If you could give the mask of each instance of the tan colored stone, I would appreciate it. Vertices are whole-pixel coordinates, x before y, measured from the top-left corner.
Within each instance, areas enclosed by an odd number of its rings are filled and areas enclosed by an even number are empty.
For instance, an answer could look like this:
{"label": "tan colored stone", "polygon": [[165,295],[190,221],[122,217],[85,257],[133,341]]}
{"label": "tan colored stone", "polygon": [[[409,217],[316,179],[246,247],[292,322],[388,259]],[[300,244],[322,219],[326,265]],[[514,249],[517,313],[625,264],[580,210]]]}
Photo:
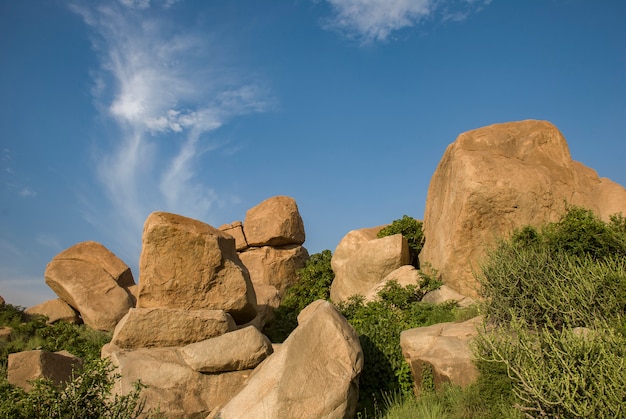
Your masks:
{"label": "tan colored stone", "polygon": [[318,299],[303,310],[298,318],[299,325],[277,351],[263,362],[255,371],[241,391],[222,407],[214,411],[210,417],[223,419],[255,417],[261,418],[296,417],[325,418],[344,418],[354,416],[358,397],[358,378],[363,365],[363,355],[357,334],[332,304]]}
{"label": "tan colored stone", "polygon": [[410,259],[408,244],[405,238],[400,234],[358,242],[354,240],[355,233],[351,232],[348,239],[350,251],[345,250],[343,238],[330,262],[335,276],[331,287],[330,296],[332,301],[337,302],[346,301],[350,296],[358,294],[364,296],[373,288],[380,284],[389,273],[409,263]]}
{"label": "tan colored stone", "polygon": [[0,306],[4,306],[5,305],[5,301],[3,297],[1,295],[0,298]]}
{"label": "tan colored stone", "polygon": [[10,327],[0,327],[0,339],[1,339],[7,342],[11,340],[11,336],[13,332],[13,329]]}
{"label": "tan colored stone", "polygon": [[446,150],[430,182],[424,220],[424,233],[426,241],[420,256],[422,268],[429,264],[438,271],[444,283],[462,294],[474,297],[478,294],[474,272],[479,270],[487,248],[493,246],[498,238],[506,237],[515,229],[528,224],[536,226],[555,221],[564,213],[566,205],[577,205],[592,209],[606,221],[611,213],[626,212],[626,189],[606,179],[600,179],[594,171],[572,160],[565,139],[555,126],[545,121],[530,120],[493,125],[461,134]]}
{"label": "tan colored stone", "polygon": [[31,381],[41,378],[45,378],[50,380],[57,385],[67,382],[71,379],[73,369],[82,367],[82,360],[66,351],[53,352],[49,352],[41,350],[34,350],[9,354],[8,359],[7,375],[9,383],[22,388],[26,391],[30,391],[32,387]]}
{"label": "tan colored stone", "polygon": [[274,286],[282,296],[287,288],[291,287],[297,280],[296,271],[304,267],[309,257],[307,250],[303,247],[298,245],[291,245],[277,248],[267,246],[255,248],[251,248],[239,254],[240,259],[248,269],[253,284],[266,284]]}
{"label": "tan colored stone", "polygon": [[114,373],[118,373],[122,376],[117,381],[113,389],[113,394],[118,395],[128,394],[134,390],[134,383],[139,380],[148,387],[142,389],[141,395],[146,401],[145,409],[158,409],[166,418],[204,418],[217,406],[227,402],[241,387],[250,374],[252,370],[237,371],[219,374],[203,374],[195,371],[186,364],[180,355],[179,348],[151,348],[132,351],[114,351],[110,354],[110,358],[115,368]]}
{"label": "tan colored stone", "polygon": [[422,297],[422,302],[425,302],[433,304],[441,304],[450,301],[456,302],[458,306],[464,308],[469,306],[475,303],[475,300],[470,297],[465,296],[456,292],[446,285],[442,285],[439,289],[431,291],[425,294],[423,298]]}
{"label": "tan colored stone", "polygon": [[422,279],[420,272],[412,265],[404,265],[388,274],[383,280],[368,291],[365,295],[365,301],[367,302],[376,300],[378,298],[377,294],[381,290],[391,281],[396,281],[400,286],[405,287],[409,285],[414,285],[419,290]]}
{"label": "tan colored stone", "polygon": [[150,214],[145,223],[142,240],[143,245],[140,260],[140,288],[137,306],[141,308],[158,307],[180,309],[214,309],[227,311],[239,323],[244,323],[253,319],[256,315],[254,290],[247,270],[237,255],[232,237],[202,222],[174,214],[159,212]]}
{"label": "tan colored stone", "polygon": [[180,350],[183,359],[195,371],[206,373],[217,373],[253,369],[273,352],[273,348],[269,339],[253,326],[248,327],[224,334],[220,336],[184,346]]}
{"label": "tan colored stone", "polygon": [[62,320],[67,323],[76,324],[80,322],[78,314],[74,309],[61,299],[53,299],[29,308],[24,311],[24,313],[31,316],[35,315],[39,315],[47,317],[47,324],[52,324]]}
{"label": "tan colored stone", "polygon": [[236,325],[230,315],[221,310],[190,310],[151,308],[132,308],[128,313],[119,323],[115,329],[111,342],[123,349],[130,349],[150,347],[180,346],[218,336],[236,329]]}
{"label": "tan colored stone", "polygon": [[401,333],[400,344],[404,358],[410,366],[415,383],[419,386],[422,381],[422,375],[425,367],[431,368],[434,380],[435,389],[439,389],[443,384],[448,383],[465,387],[475,382],[479,374],[477,369],[473,362],[473,356],[470,344],[471,340],[478,335],[477,327],[483,322],[483,317],[477,317],[461,323],[444,323],[407,330]]}
{"label": "tan colored stone", "polygon": [[96,242],[89,241],[76,244],[55,256],[47,266],[44,274],[46,284],[64,301],[80,313],[84,323],[97,330],[112,331],[117,323],[132,306],[132,300],[125,288],[134,284],[132,274],[128,266],[102,245]]}
{"label": "tan colored stone", "polygon": [[235,247],[237,251],[243,251],[249,247],[245,237],[243,229],[243,225],[241,221],[236,221],[230,224],[225,224],[219,227],[219,230],[231,236],[235,239]]}
{"label": "tan colored stone", "polygon": [[274,310],[278,308],[281,302],[281,297],[279,291],[274,286],[265,284],[254,284],[255,292],[257,299],[257,316],[252,321],[238,327],[241,328],[249,326],[253,326],[260,330],[262,330],[266,322],[274,318]]}
{"label": "tan colored stone", "polygon": [[136,307],[137,303],[137,299],[139,294],[139,290],[140,288],[138,284],[130,286],[127,289],[128,293],[131,298],[133,305],[133,307]]}
{"label": "tan colored stone", "polygon": [[275,196],[264,201],[247,211],[243,226],[248,245],[252,247],[271,246],[283,246],[293,244],[300,245],[304,243],[305,239],[305,232],[303,222],[298,210],[297,204],[293,198],[285,196]]}

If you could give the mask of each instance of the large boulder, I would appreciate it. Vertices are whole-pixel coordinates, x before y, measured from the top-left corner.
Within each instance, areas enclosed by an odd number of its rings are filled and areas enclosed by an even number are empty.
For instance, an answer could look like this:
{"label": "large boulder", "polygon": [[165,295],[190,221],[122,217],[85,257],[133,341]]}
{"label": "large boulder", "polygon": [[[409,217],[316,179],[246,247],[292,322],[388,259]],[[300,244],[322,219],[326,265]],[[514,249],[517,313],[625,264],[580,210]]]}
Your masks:
{"label": "large boulder", "polygon": [[386,275],[382,281],[366,292],[365,297],[365,302],[373,301],[378,299],[378,294],[389,282],[394,281],[401,287],[405,287],[410,285],[415,286],[419,289],[422,282],[422,275],[413,265],[404,265]]}
{"label": "large boulder", "polygon": [[404,358],[410,366],[414,381],[418,387],[422,382],[423,374],[426,368],[431,370],[435,388],[439,389],[443,384],[448,383],[461,386],[466,386],[475,382],[479,374],[477,369],[473,362],[473,355],[470,345],[471,340],[478,335],[478,327],[483,321],[483,317],[477,317],[461,323],[442,323],[429,326],[406,330],[401,333],[400,344]]}
{"label": "large boulder", "polygon": [[142,239],[142,250],[140,258],[140,289],[136,306],[143,308],[159,307],[176,309],[199,310],[205,309],[226,311],[239,323],[244,323],[256,317],[256,299],[248,271],[239,258],[235,249],[235,242],[232,237],[205,223],[178,215],[162,212],[151,213],[145,222]]}
{"label": "large boulder", "polygon": [[442,285],[441,287],[435,290],[429,292],[424,295],[421,301],[432,304],[442,304],[451,301],[456,303],[460,307],[465,308],[475,303],[475,300],[472,298],[458,293],[446,285]]}
{"label": "large boulder", "polygon": [[331,286],[330,297],[335,302],[345,301],[351,296],[357,294],[365,296],[372,289],[383,282],[387,275],[404,265],[410,264],[410,256],[407,240],[400,234],[379,238],[375,235],[382,227],[350,231],[339,243],[331,260],[331,264],[335,277]]}
{"label": "large boulder", "polygon": [[203,374],[192,369],[181,357],[179,348],[145,348],[132,351],[122,350],[116,350],[109,354],[111,361],[115,368],[114,373],[121,374],[115,384],[112,392],[116,395],[123,395],[128,394],[134,390],[136,382],[140,380],[147,387],[141,390],[141,397],[145,399],[145,408],[159,410],[166,418],[203,418],[218,406],[226,402],[236,393],[251,374],[252,370],[235,371],[219,374]]}
{"label": "large boulder", "polygon": [[52,299],[54,300],[49,300],[34,306],[30,307],[23,312],[30,316],[34,316],[39,315],[47,317],[47,324],[52,324],[62,320],[67,323],[76,324],[80,322],[80,319],[78,313],[64,301],[60,299]]}
{"label": "large boulder", "polygon": [[41,350],[32,350],[23,352],[13,353],[8,355],[7,377],[9,383],[28,391],[32,389],[31,381],[41,378],[49,379],[57,386],[69,381],[72,377],[73,370],[82,366],[82,360],[66,351],[52,352]]}
{"label": "large boulder", "polygon": [[311,418],[342,418],[351,417],[355,414],[358,395],[358,380],[363,364],[363,355],[358,337],[354,330],[332,304],[319,299],[306,307],[298,317],[299,325],[281,346],[255,370],[245,387],[226,404],[212,413],[210,417],[224,419],[249,417],[264,418],[290,417]]}
{"label": "large boulder", "polygon": [[243,251],[249,247],[244,234],[243,229],[243,225],[241,221],[236,221],[230,224],[225,224],[220,226],[219,230],[231,236],[235,239],[235,247],[237,251]]}
{"label": "large boulder", "polygon": [[133,305],[133,301],[126,288],[135,284],[129,267],[101,244],[93,241],[88,241],[74,245],[55,256],[47,266],[44,274],[46,284],[64,301],[80,313],[84,323],[97,330],[112,331],[117,323],[128,311]]}
{"label": "large boulder", "polygon": [[285,196],[275,196],[264,201],[247,211],[243,226],[245,238],[249,246],[253,247],[270,246],[283,246],[293,244],[300,245],[304,243],[305,239],[305,232],[303,222],[298,210],[297,204],[293,198]]}
{"label": "large boulder", "polygon": [[250,326],[210,339],[184,346],[180,351],[183,359],[195,371],[206,373],[217,373],[253,369],[273,352],[272,343],[255,326]]}
{"label": "large boulder", "polygon": [[439,272],[443,281],[456,291],[469,296],[477,296],[477,284],[473,272],[478,271],[486,249],[494,245],[499,238],[506,237],[515,229],[528,224],[536,226],[557,220],[564,213],[566,205],[577,205],[592,209],[605,220],[612,214],[620,211],[626,213],[626,189],[607,179],[600,179],[594,171],[572,160],[565,138],[554,125],[545,121],[528,120],[494,125],[463,133],[446,150],[430,182],[424,218],[425,245],[420,255],[421,266],[430,265]]}
{"label": "large boulder", "polygon": [[126,316],[121,319],[114,332],[111,343],[121,348],[130,349],[152,347],[181,346],[218,336],[236,329],[236,325],[230,315],[221,310],[193,310],[150,308],[130,309]]}
{"label": "large boulder", "polygon": [[297,280],[296,271],[304,267],[309,257],[307,250],[303,247],[298,245],[290,245],[277,248],[266,246],[249,249],[239,253],[239,257],[250,273],[250,278],[254,285],[261,284],[272,285],[283,295],[286,289],[293,285]]}

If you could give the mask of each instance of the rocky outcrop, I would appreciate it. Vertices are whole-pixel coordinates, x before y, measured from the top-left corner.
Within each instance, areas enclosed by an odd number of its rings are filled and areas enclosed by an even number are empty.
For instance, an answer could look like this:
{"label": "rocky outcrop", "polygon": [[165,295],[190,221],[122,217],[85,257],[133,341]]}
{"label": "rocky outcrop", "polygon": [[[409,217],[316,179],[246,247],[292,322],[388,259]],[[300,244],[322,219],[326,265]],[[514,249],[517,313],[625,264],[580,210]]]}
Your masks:
{"label": "rocky outcrop", "polygon": [[351,231],[340,241],[331,260],[331,264],[335,277],[331,286],[330,296],[332,301],[337,302],[345,301],[351,296],[357,294],[365,296],[372,289],[381,284],[387,275],[404,265],[409,264],[410,258],[408,244],[405,238],[399,234],[380,238],[376,236],[382,227]]}
{"label": "rocky outcrop", "polygon": [[455,302],[459,307],[464,308],[474,304],[475,300],[473,298],[465,296],[456,292],[446,285],[442,285],[441,287],[435,290],[429,292],[425,294],[421,301],[433,304],[441,304],[446,302],[451,301]]}
{"label": "rocky outcrop", "polygon": [[133,306],[133,302],[126,288],[133,285],[134,281],[129,267],[101,244],[93,241],[89,241],[76,244],[55,256],[47,266],[44,274],[46,284],[64,301],[80,313],[84,323],[97,330],[112,331],[117,323],[128,311]]}
{"label": "rocky outcrop", "polygon": [[463,133],[446,150],[430,182],[424,218],[425,245],[420,255],[422,267],[426,262],[438,271],[443,281],[455,291],[471,296],[477,296],[477,285],[473,273],[478,270],[486,249],[493,245],[497,239],[508,235],[516,228],[526,225],[539,225],[557,220],[563,213],[566,205],[579,205],[593,210],[605,220],[612,214],[620,211],[626,213],[626,190],[608,179],[599,177],[592,169],[572,160],[565,139],[555,126],[545,121],[528,120],[494,125]]}
{"label": "rocky outcrop", "polygon": [[419,386],[422,382],[423,374],[426,368],[431,369],[435,387],[438,390],[445,383],[450,383],[461,386],[466,386],[474,382],[478,377],[478,371],[473,362],[473,355],[470,346],[470,341],[479,334],[477,328],[483,321],[483,317],[477,317],[461,323],[444,323],[407,330],[401,333],[400,342],[404,358],[410,366],[414,381]]}
{"label": "rocky outcrop", "polygon": [[298,210],[297,204],[293,198],[285,196],[275,196],[264,201],[247,211],[243,225],[243,229],[246,241],[250,247],[273,246],[282,246],[294,244],[299,245],[303,244],[305,240],[305,232],[303,222]]}
{"label": "rocky outcrop", "polygon": [[236,221],[230,224],[225,224],[219,227],[219,230],[231,236],[235,239],[235,247],[237,251],[241,251],[247,249],[249,246],[245,237],[243,230],[243,225],[241,221]]}
{"label": "rocky outcrop", "polygon": [[396,281],[402,288],[411,285],[416,286],[418,290],[423,279],[420,273],[413,265],[404,265],[385,276],[382,281],[369,290],[364,296],[365,298],[365,302],[373,301],[378,298],[378,292],[382,290],[390,281]]}
{"label": "rocky outcrop", "polygon": [[82,366],[82,360],[66,351],[55,352],[51,352],[40,350],[34,350],[9,354],[8,358],[7,377],[9,383],[28,391],[33,387],[30,381],[41,378],[45,378],[50,380],[57,385],[67,382],[71,379],[73,370]]}
{"label": "rocky outcrop", "polygon": [[74,309],[61,299],[53,299],[31,307],[25,310],[24,313],[30,316],[40,315],[47,317],[47,324],[52,324],[62,320],[67,323],[76,324],[80,322],[79,314]]}
{"label": "rocky outcrop", "polygon": [[245,387],[222,407],[212,412],[210,417],[224,419],[250,417],[273,418],[278,417],[342,418],[352,417],[355,413],[358,396],[358,378],[363,365],[363,356],[358,337],[352,328],[334,306],[326,301],[319,300],[312,303],[301,312],[298,318],[299,325],[278,350],[261,364],[250,378]]}
{"label": "rocky outcrop", "polygon": [[307,250],[303,247],[298,245],[290,245],[281,247],[273,247],[267,246],[252,248],[239,253],[240,258],[244,265],[248,268],[251,280],[255,286],[259,284],[271,285],[275,287],[282,296],[286,290],[297,281],[296,271],[304,267],[309,257]]}
{"label": "rocky outcrop", "polygon": [[145,409],[158,409],[166,418],[197,418],[204,417],[218,406],[228,401],[241,387],[245,381],[251,374],[252,370],[235,371],[219,374],[203,374],[192,369],[183,359],[178,348],[146,348],[129,351],[125,350],[116,350],[111,352],[110,359],[115,368],[114,372],[122,376],[117,380],[113,389],[113,394],[128,394],[134,390],[135,384],[139,379],[147,387],[143,389],[141,395],[146,401]]}
{"label": "rocky outcrop", "polygon": [[120,321],[115,329],[111,343],[121,348],[130,349],[153,347],[162,347],[181,346],[191,343],[222,335],[230,331],[235,330],[236,326],[230,315],[221,310],[189,310],[154,308],[138,308],[130,310],[124,318]]}
{"label": "rocky outcrop", "polygon": [[183,359],[195,371],[206,373],[219,373],[249,369],[253,369],[273,352],[271,341],[253,326],[249,326],[242,329],[213,338],[184,346],[180,351]]}
{"label": "rocky outcrop", "polygon": [[256,315],[256,299],[248,271],[239,258],[235,250],[235,243],[232,237],[202,222],[174,214],[159,212],[150,214],[145,223],[142,239],[142,250],[140,258],[140,287],[137,304],[141,308],[150,308],[154,307],[193,310],[223,310],[229,313],[237,323],[244,323],[253,319]]}

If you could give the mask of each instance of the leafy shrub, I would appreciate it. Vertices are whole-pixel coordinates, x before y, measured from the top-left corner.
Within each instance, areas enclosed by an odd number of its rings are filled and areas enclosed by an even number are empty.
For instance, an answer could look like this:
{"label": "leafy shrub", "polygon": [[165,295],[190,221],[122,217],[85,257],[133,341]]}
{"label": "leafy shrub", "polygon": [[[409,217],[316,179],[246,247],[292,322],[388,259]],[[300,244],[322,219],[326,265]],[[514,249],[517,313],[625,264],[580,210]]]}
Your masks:
{"label": "leafy shrub", "polygon": [[263,332],[269,337],[272,342],[283,342],[288,336],[297,326],[297,316],[305,307],[314,301],[320,299],[328,300],[330,295],[330,287],[334,278],[334,274],[331,267],[331,262],[332,254],[330,250],[325,250],[320,253],[313,254],[307,262],[304,268],[297,271],[298,280],[292,287],[288,289],[278,309],[274,311],[274,317],[266,326]]}
{"label": "leafy shrub", "polygon": [[418,269],[420,268],[418,256],[421,251],[425,241],[422,229],[422,222],[416,220],[410,216],[404,215],[401,219],[395,220],[391,224],[380,231],[377,236],[379,238],[385,237],[397,234],[402,234],[407,240],[410,253],[410,264]]}
{"label": "leafy shrub", "polygon": [[[137,382],[134,391],[124,396],[112,396],[111,392],[114,382],[119,376],[112,374],[112,367],[107,360],[92,359],[86,363],[83,369],[74,373],[71,381],[64,386],[57,386],[49,380],[41,379],[35,381],[33,389],[27,393],[20,388],[10,385],[3,376],[0,380],[0,417],[13,418],[109,418],[123,419],[139,417],[144,411],[145,401],[140,398],[141,384]],[[144,412],[149,415],[154,412]]]}

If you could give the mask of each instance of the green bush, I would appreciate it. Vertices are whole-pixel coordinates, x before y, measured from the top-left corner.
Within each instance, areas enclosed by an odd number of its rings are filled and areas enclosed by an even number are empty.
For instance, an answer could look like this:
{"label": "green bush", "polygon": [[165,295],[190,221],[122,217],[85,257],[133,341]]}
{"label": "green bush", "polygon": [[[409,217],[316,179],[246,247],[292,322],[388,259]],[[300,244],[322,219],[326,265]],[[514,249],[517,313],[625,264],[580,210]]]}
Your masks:
{"label": "green bush", "polygon": [[378,238],[386,237],[397,234],[402,234],[407,240],[410,253],[410,264],[418,269],[420,268],[418,256],[421,251],[425,241],[422,229],[422,222],[416,220],[410,216],[404,215],[401,219],[395,220],[388,226],[382,229],[377,235]]}
{"label": "green bush", "polygon": [[27,393],[21,389],[10,385],[5,378],[0,378],[0,417],[7,418],[41,419],[48,418],[114,418],[118,419],[137,418],[142,414],[149,415],[154,412],[144,412],[145,402],[140,396],[142,385],[137,383],[134,391],[124,396],[112,396],[111,392],[114,382],[119,376],[112,374],[112,367],[108,361],[92,359],[85,364],[84,368],[74,373],[71,381],[64,386],[57,386],[49,380],[41,379],[35,380],[33,389]]}
{"label": "green bush", "polygon": [[320,299],[328,300],[330,295],[330,287],[334,278],[334,274],[331,267],[331,262],[332,254],[330,250],[325,250],[320,253],[313,254],[307,262],[304,268],[297,271],[298,280],[292,287],[288,289],[279,307],[274,312],[274,318],[268,322],[263,331],[269,337],[272,342],[283,342],[297,326],[297,316],[305,307],[314,301]]}

